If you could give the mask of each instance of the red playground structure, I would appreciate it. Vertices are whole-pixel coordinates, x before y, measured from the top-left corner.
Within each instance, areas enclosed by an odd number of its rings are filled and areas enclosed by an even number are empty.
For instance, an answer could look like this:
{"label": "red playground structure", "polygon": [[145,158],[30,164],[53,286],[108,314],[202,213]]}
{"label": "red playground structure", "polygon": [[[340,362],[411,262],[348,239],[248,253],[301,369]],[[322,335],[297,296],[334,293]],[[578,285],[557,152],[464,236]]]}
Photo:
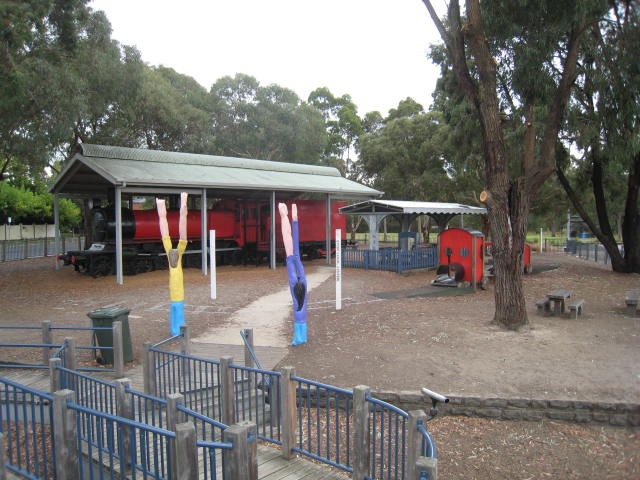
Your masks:
{"label": "red playground structure", "polygon": [[[433,285],[450,286],[478,285],[483,289],[487,287],[489,278],[494,275],[491,254],[492,242],[484,242],[484,234],[480,231],[461,228],[450,228],[439,234],[439,263],[436,280],[432,281]],[[526,243],[523,258],[524,273],[531,273],[531,246]]]}

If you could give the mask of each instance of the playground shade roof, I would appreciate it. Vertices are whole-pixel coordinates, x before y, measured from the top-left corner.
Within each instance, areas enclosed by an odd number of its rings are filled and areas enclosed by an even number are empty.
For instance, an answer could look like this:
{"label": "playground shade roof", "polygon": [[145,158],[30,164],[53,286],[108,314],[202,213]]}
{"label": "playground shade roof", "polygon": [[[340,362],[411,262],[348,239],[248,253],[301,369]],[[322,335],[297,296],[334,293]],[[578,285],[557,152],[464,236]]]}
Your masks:
{"label": "playground shade roof", "polygon": [[339,198],[360,197],[379,197],[382,192],[344,178],[336,168],[330,167],[218,156],[99,145],[83,144],[80,149],[67,163],[50,189],[52,193],[67,194],[95,194],[104,193],[115,186],[125,187],[131,190],[136,188],[155,189],[205,189],[228,195],[246,193],[262,194],[272,191],[299,193],[307,192],[329,194]]}
{"label": "playground shade roof", "polygon": [[446,214],[450,215],[469,214],[486,214],[487,212],[485,208],[455,203],[427,202],[386,200],[369,200],[347,206],[340,209],[340,212],[344,214],[378,214],[382,215],[397,214],[420,214],[431,215]]}

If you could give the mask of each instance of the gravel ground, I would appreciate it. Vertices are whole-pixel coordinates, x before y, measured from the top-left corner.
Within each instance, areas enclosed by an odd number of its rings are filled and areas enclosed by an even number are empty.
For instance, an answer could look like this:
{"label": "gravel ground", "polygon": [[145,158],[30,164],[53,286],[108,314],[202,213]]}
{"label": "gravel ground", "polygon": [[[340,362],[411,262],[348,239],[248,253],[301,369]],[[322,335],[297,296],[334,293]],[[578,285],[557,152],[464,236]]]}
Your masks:
{"label": "gravel ground", "polygon": [[[519,332],[506,332],[490,325],[493,308],[493,291],[461,296],[411,296],[407,293],[428,286],[434,272],[419,272],[408,275],[347,269],[343,271],[343,311],[335,312],[332,301],[335,290],[332,277],[312,292],[308,317],[309,343],[290,349],[283,364],[294,365],[299,376],[344,387],[367,383],[373,390],[417,391],[422,386],[451,395],[522,397],[581,400],[638,402],[640,394],[640,318],[624,314],[624,290],[640,290],[640,275],[617,275],[606,268],[567,256],[554,254],[533,256],[539,273],[525,277],[525,290],[531,325]],[[439,451],[440,478],[447,479],[571,479],[585,478],[640,479],[640,439],[638,429],[564,424],[552,422],[512,422],[461,417],[442,417],[428,423]],[[69,269],[53,270],[53,259],[34,259],[0,264],[0,325],[38,325],[47,318],[54,326],[88,325],[87,311],[104,306],[125,306],[132,310],[129,319],[136,363],[145,341],[156,342],[168,336],[167,272],[154,272],[125,278],[125,286],[116,286],[114,277],[93,279]],[[186,317],[193,337],[229,323],[231,315],[249,303],[286,287],[286,270],[248,267],[218,267],[218,299],[212,302],[209,297],[209,279],[194,270],[186,270]],[[575,296],[586,300],[585,315],[578,320],[535,316],[535,301],[551,290],[560,287],[572,290]],[[40,361],[40,350],[0,349],[1,362]],[[39,342],[32,331],[3,330],[3,342]],[[308,273],[324,267],[322,260],[305,264]],[[284,335],[290,335],[290,324],[274,325]],[[88,336],[76,332],[79,344],[89,344]],[[56,332],[54,341],[60,341],[69,331]]]}

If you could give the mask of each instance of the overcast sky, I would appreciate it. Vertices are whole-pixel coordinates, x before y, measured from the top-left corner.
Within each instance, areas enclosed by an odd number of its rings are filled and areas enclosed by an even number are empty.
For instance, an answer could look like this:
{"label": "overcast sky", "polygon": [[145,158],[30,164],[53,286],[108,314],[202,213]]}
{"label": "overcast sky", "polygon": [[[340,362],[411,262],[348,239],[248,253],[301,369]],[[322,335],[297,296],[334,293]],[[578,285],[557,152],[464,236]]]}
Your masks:
{"label": "overcast sky", "polygon": [[[194,78],[207,89],[220,77],[242,73],[252,75],[263,85],[275,83],[293,90],[305,101],[314,88],[327,86],[334,95],[351,94],[361,116],[376,109],[384,115],[401,100],[409,96],[428,108],[439,70],[426,58],[429,45],[440,39],[421,0],[228,0],[92,0],[91,7],[105,12],[113,27],[113,38],[124,44],[137,46],[145,62],[151,65],[163,65]],[[444,0],[434,0],[435,7],[444,10]]]}

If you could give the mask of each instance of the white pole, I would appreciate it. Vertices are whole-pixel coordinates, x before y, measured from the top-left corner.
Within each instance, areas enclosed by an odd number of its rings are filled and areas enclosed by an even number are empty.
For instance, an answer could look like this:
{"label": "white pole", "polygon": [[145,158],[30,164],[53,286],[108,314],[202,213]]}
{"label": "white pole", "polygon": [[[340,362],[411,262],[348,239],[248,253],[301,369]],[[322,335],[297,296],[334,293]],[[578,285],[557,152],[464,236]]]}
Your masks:
{"label": "white pole", "polygon": [[540,253],[542,253],[544,244],[543,229],[541,226],[540,231]]}
{"label": "white pole", "polygon": [[335,275],[336,279],[336,309],[337,311],[341,310],[342,306],[341,280],[341,229],[336,229],[335,233],[336,237],[335,243],[336,243],[335,265],[336,271]]}
{"label": "white pole", "polygon": [[215,230],[209,230],[209,245],[210,267],[210,275],[211,295],[211,299],[214,300],[217,298],[216,283],[216,253]]}

